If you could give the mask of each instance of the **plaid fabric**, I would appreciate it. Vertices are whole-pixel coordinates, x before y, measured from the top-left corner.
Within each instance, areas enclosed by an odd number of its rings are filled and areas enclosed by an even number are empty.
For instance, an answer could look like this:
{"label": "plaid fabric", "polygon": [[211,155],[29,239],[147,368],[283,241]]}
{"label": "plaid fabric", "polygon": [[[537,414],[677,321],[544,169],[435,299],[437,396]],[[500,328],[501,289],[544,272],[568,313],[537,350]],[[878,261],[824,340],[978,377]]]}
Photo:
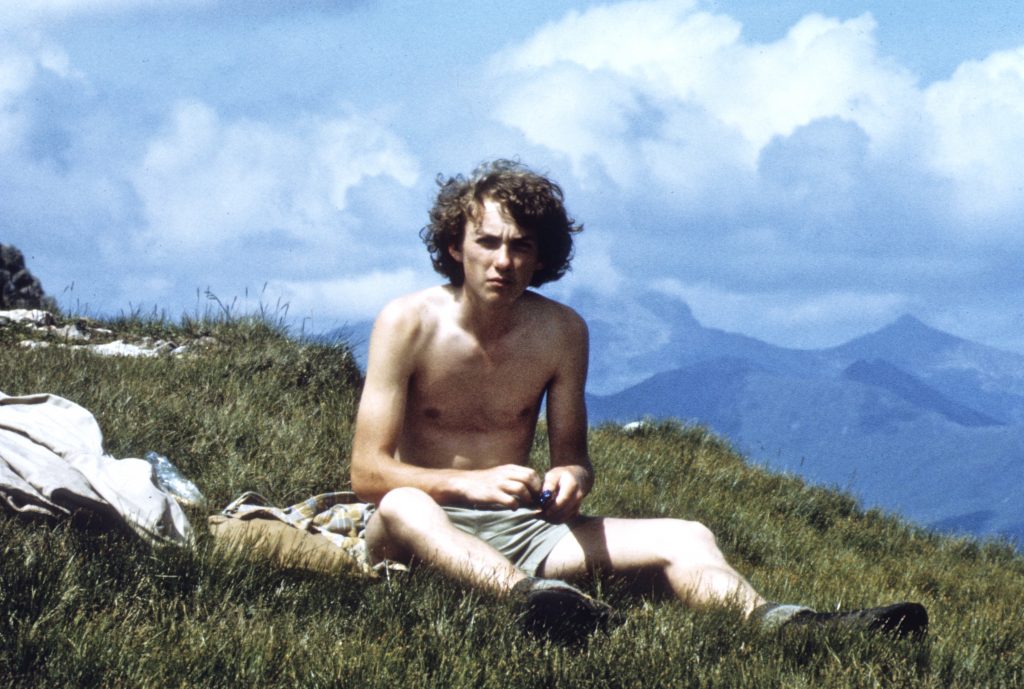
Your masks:
{"label": "plaid fabric", "polygon": [[355,493],[347,491],[334,492],[317,495],[297,504],[282,508],[273,506],[259,494],[249,491],[241,495],[222,510],[221,514],[231,518],[246,520],[255,519],[276,519],[299,529],[321,535],[346,552],[362,572],[373,575],[389,570],[405,570],[399,563],[384,562],[374,566],[370,564],[364,534],[366,524],[375,509],[371,503],[359,502]]}

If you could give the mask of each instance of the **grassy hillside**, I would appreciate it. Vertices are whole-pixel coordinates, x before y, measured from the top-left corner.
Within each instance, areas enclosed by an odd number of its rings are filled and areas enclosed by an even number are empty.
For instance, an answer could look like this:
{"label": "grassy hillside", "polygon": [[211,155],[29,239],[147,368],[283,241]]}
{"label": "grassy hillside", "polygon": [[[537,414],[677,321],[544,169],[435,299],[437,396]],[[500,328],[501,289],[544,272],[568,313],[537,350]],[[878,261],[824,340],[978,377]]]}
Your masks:
{"label": "grassy hillside", "polygon": [[[347,486],[347,456],[360,376],[346,348],[298,345],[262,321],[187,322],[180,326],[129,319],[105,325],[118,333],[200,343],[182,358],[110,358],[65,348],[27,349],[16,342],[30,334],[21,327],[0,328],[0,390],[10,395],[51,391],[91,409],[105,431],[107,451],[116,456],[140,456],[151,448],[169,456],[206,493],[210,508],[188,512],[200,535],[195,549],[151,549],[128,534],[32,521],[0,512],[0,686],[277,687],[762,687],[1016,687],[1024,684],[1024,615],[1024,560],[1004,545],[955,540],[925,533],[877,512],[862,512],[849,497],[751,467],[724,443],[701,429],[667,424],[630,435],[610,425],[592,431],[591,449],[599,478],[587,511],[630,516],[678,516],[699,519],[713,528],[729,558],[769,597],[827,608],[859,606],[906,598],[926,603],[933,617],[928,641],[894,641],[856,636],[762,633],[729,610],[692,611],[674,602],[639,598],[619,583],[587,583],[625,612],[626,624],[593,637],[583,648],[563,648],[520,635],[507,603],[461,589],[423,569],[389,581],[369,581],[347,572],[326,575],[288,570],[217,550],[203,531],[205,517],[245,490],[257,490],[280,505]],[[534,457],[544,463],[542,433]]]}

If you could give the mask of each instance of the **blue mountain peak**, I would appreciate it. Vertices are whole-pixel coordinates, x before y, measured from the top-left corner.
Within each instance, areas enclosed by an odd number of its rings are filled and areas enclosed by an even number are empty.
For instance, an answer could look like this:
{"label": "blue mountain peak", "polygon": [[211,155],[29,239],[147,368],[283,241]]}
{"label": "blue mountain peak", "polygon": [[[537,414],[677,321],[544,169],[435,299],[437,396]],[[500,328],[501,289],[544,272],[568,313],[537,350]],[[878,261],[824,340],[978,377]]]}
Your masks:
{"label": "blue mountain peak", "polygon": [[854,339],[844,344],[827,351],[831,354],[846,358],[850,361],[857,359],[885,359],[896,363],[932,356],[963,343],[962,339],[936,329],[924,323],[912,315],[905,314],[892,323],[874,332]]}
{"label": "blue mountain peak", "polygon": [[904,314],[891,324],[883,328],[880,332],[888,331],[911,335],[922,336],[933,336],[937,335],[944,338],[957,339],[952,336],[929,326],[917,318],[909,314]]}

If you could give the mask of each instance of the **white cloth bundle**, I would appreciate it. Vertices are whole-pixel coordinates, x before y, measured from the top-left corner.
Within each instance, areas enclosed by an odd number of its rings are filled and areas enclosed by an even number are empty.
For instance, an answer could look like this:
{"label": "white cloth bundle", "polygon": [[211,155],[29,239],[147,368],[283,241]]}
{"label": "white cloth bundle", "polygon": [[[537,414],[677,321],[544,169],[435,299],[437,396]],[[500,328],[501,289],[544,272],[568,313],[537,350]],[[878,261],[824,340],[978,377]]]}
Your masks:
{"label": "white cloth bundle", "polygon": [[154,480],[153,467],[144,459],[117,459],[104,453],[101,429],[93,415],[81,406],[59,396],[42,394],[14,397],[0,393],[0,499],[13,510],[43,514],[55,517],[66,516],[77,510],[87,510],[122,522],[147,540],[186,543],[192,538],[188,518],[172,496],[160,490]]}

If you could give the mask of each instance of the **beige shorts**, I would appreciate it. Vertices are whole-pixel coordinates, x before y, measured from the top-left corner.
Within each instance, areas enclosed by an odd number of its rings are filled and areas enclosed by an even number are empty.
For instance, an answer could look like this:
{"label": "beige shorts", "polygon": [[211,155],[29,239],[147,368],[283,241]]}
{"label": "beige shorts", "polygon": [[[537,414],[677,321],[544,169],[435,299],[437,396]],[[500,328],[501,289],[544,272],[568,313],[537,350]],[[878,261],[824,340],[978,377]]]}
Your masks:
{"label": "beige shorts", "polygon": [[455,527],[488,543],[508,558],[515,566],[531,576],[537,576],[537,571],[558,542],[571,532],[568,524],[548,522],[534,508],[503,509],[480,509],[449,506],[441,506]]}

